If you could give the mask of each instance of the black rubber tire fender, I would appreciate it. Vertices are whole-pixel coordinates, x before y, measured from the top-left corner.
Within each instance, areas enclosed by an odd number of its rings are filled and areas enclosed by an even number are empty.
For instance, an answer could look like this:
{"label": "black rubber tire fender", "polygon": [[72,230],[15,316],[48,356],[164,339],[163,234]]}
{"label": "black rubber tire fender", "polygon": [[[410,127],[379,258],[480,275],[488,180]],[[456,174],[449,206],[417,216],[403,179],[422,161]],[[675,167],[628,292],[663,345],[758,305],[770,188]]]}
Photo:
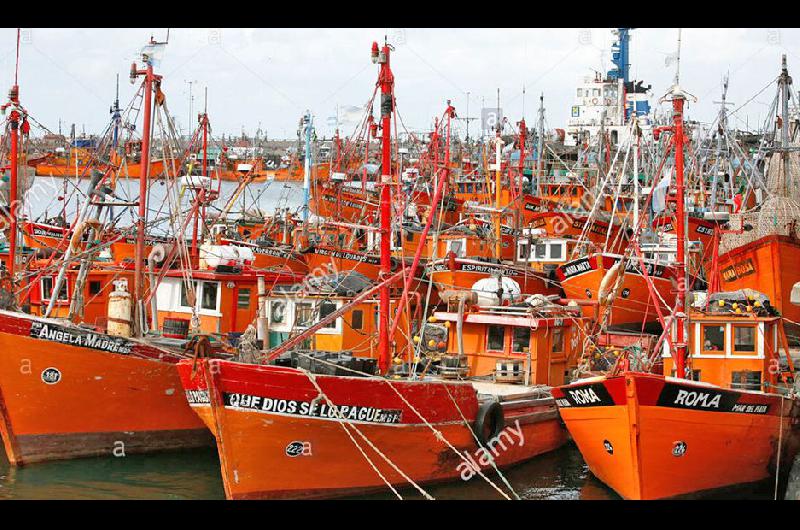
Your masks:
{"label": "black rubber tire fender", "polygon": [[491,401],[486,401],[480,404],[474,425],[473,430],[481,445],[485,447],[491,439],[495,438],[505,428],[505,421],[502,407],[499,402],[493,400]]}

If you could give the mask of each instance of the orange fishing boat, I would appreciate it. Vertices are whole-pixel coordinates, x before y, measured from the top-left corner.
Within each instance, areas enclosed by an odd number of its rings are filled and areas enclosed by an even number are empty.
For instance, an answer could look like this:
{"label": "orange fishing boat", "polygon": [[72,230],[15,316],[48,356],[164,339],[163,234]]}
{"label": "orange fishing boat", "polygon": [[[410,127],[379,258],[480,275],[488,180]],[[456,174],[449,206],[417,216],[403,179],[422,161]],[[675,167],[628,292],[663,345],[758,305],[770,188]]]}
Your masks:
{"label": "orange fishing boat", "polygon": [[[37,163],[35,167],[36,175],[54,177],[74,177],[75,175],[89,177],[88,167],[91,162],[91,156],[84,161],[80,160],[76,170],[74,159],[71,164],[68,160],[56,158],[50,158]],[[118,177],[124,178],[139,179],[141,168],[137,162],[132,161],[128,164],[124,164],[119,167],[118,173]],[[151,178],[158,178],[164,172],[165,162],[162,160],[155,160],[150,163],[149,174]]]}
{"label": "orange fishing boat", "polygon": [[780,460],[788,467],[800,441],[800,407],[796,399],[787,395],[786,373],[779,366],[778,348],[781,322],[778,317],[728,313],[715,315],[696,314],[690,318],[689,365],[693,380],[671,377],[675,367],[669,347],[665,344],[664,375],[627,371],[619,374],[584,379],[553,390],[561,415],[592,473],[626,499],[658,499],[698,493],[734,485],[759,481],[770,477]]}
{"label": "orange fishing boat", "polygon": [[[644,260],[644,272],[640,260],[635,257],[625,258],[621,255],[601,253],[571,261],[558,267],[556,274],[567,298],[602,303],[613,299],[607,326],[638,329],[649,324],[654,324],[660,321],[659,313],[670,313],[675,303],[676,274],[671,266],[648,259]],[[584,314],[588,317],[596,313],[596,307],[584,306]],[[625,266],[619,265],[624,258]]]}
{"label": "orange fishing boat", "polygon": [[[780,462],[791,462],[800,441],[800,405],[794,385],[794,368],[781,320],[764,296],[725,292],[695,296],[691,308],[686,305],[687,284],[677,281],[675,305],[662,336],[661,348],[654,350],[663,363],[663,375],[646,372],[657,364],[654,357],[639,358],[626,351],[606,374],[583,379],[553,390],[562,417],[592,473],[626,499],[657,499],[689,495],[761,480],[780,470]],[[677,239],[676,277],[684,277],[687,265],[685,222],[683,107],[686,95],[676,83],[668,95],[673,105],[672,144],[680,147],[675,154]]]}
{"label": "orange fishing boat", "polygon": [[180,357],[169,350],[47,319],[3,311],[0,315],[0,431],[10,463],[20,465],[50,460],[92,456],[122,456],[126,454],[207,446],[213,441],[204,425],[186,404],[175,367]]}
{"label": "orange fishing boat", "polygon": [[[202,359],[196,372],[190,361],[179,365],[187,400],[216,436],[227,499],[329,498],[378,491],[390,484],[394,487],[459,479],[469,480],[484,469],[508,467],[562,446],[567,441],[545,385],[562,383],[577,355],[572,346],[575,325],[561,313],[541,316],[519,307],[501,313],[465,305],[460,312],[436,312],[435,321],[454,325],[463,332],[448,334],[440,362],[447,374],[453,358],[465,377],[498,374],[498,381],[452,381],[441,376],[417,380],[370,377],[369,371],[351,370],[320,361],[305,363],[317,375],[290,366],[248,364]],[[510,375],[517,378],[519,384],[499,382]],[[270,422],[269,434],[263,430],[264,421]]]}
{"label": "orange fishing boat", "polygon": [[534,270],[530,267],[499,263],[490,259],[474,259],[451,256],[429,261],[426,267],[426,273],[437,289],[440,295],[445,291],[458,290],[470,290],[493,296],[497,290],[497,285],[478,283],[485,280],[498,277],[513,280],[519,288],[519,292],[513,292],[517,288],[505,284],[501,284],[506,292],[504,297],[535,294],[550,295],[560,295],[561,289],[556,282],[551,280],[548,274]]}

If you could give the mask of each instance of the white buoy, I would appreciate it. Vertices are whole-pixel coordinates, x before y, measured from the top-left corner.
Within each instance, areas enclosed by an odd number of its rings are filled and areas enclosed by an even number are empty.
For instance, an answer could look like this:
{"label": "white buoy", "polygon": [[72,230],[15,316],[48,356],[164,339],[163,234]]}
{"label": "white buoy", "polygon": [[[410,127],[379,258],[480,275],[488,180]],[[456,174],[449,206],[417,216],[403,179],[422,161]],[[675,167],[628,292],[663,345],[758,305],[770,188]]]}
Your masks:
{"label": "white buoy", "polygon": [[107,333],[114,336],[129,337],[132,335],[132,299],[128,287],[127,279],[120,279],[112,282],[114,286],[114,291],[109,295]]}

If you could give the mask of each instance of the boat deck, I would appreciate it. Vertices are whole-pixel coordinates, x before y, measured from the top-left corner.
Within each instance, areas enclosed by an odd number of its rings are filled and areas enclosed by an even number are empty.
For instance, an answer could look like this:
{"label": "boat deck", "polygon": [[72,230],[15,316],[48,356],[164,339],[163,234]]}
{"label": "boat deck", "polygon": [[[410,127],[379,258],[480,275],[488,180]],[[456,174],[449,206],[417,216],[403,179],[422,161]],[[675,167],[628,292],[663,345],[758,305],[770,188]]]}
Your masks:
{"label": "boat deck", "polygon": [[488,381],[481,381],[471,380],[470,382],[477,391],[479,395],[488,395],[497,396],[502,401],[506,401],[514,399],[520,399],[524,397],[550,397],[550,387],[543,385],[527,385],[521,384],[499,383]]}

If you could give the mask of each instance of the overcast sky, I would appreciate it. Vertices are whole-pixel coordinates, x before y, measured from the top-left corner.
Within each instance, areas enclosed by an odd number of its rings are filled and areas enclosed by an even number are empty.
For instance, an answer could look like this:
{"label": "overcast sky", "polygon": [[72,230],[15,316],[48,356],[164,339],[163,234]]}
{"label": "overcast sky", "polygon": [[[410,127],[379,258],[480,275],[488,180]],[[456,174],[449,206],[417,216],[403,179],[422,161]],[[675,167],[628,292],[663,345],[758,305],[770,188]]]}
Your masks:
{"label": "overcast sky", "polygon": [[[202,88],[208,86],[208,109],[215,136],[246,131],[251,134],[260,126],[272,138],[294,137],[299,118],[307,107],[314,113],[319,136],[332,134],[327,122],[339,106],[364,105],[372,93],[379,68],[370,61],[370,44],[386,35],[395,48],[392,59],[398,109],[408,129],[427,128],[451,99],[460,117],[466,117],[469,92],[469,116],[479,116],[481,106],[494,107],[499,87],[502,107],[510,122],[516,123],[524,114],[530,127],[535,121],[539,93],[544,93],[548,128],[565,127],[578,81],[595,70],[606,71],[610,68],[610,46],[614,39],[610,29],[441,29],[387,28],[365,29],[193,29],[173,28],[158,72],[164,75],[163,89],[179,126],[186,127],[189,110],[189,83],[194,80],[195,112],[202,106]],[[120,74],[123,107],[135,92],[128,79],[129,66],[152,33],[157,40],[165,40],[167,29],[32,29],[23,29],[20,62],[21,101],[32,115],[55,131],[60,117],[67,133],[71,122],[91,133],[100,133],[108,121],[116,74]],[[730,72],[729,101],[741,106],[779,74],[781,53],[787,53],[790,73],[800,73],[800,29],[708,29],[690,28],[682,30],[681,85],[700,100],[688,108],[689,117],[710,122],[716,114],[723,74]],[[634,29],[631,48],[632,76],[652,85],[656,100],[671,85],[676,65],[665,66],[665,59],[677,49],[677,29]],[[16,29],[1,29],[0,38],[0,90],[4,93],[13,81]],[[771,86],[736,113],[733,123],[737,128],[763,120],[776,90]],[[477,121],[470,126],[474,136]]]}

